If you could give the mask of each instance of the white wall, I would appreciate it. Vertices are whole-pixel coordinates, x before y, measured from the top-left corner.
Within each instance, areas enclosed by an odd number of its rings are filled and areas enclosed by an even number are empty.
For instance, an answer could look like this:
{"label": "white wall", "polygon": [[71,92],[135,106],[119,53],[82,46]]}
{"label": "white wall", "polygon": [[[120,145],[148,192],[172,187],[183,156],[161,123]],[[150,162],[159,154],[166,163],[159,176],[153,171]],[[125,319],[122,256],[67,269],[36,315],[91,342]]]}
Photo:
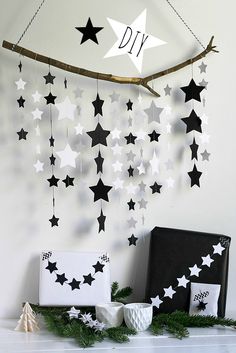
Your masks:
{"label": "white wall", "polygon": [[[87,188],[96,182],[97,178],[93,159],[96,152],[88,147],[89,139],[83,139],[87,146],[83,147],[81,162],[76,171],[76,188],[69,190],[62,188],[56,191],[57,213],[60,218],[60,226],[51,229],[48,220],[51,216],[51,191],[46,180],[50,175],[49,165],[42,174],[36,174],[33,167],[36,159],[35,145],[41,143],[42,157],[46,162],[50,152],[48,147],[49,125],[45,106],[44,119],[40,122],[41,138],[35,137],[35,123],[32,119],[33,104],[27,104],[23,115],[16,106],[18,95],[14,82],[19,76],[17,68],[19,56],[1,48],[0,55],[0,100],[1,104],[0,149],[0,193],[1,213],[0,250],[1,268],[0,317],[15,317],[19,314],[21,302],[26,300],[34,302],[38,301],[38,254],[43,249],[68,250],[108,250],[112,258],[112,279],[119,281],[121,285],[131,285],[135,290],[135,298],[142,299],[145,282],[146,251],[149,243],[144,236],[136,248],[127,246],[127,238],[130,234],[127,228],[127,195],[111,192],[111,202],[103,207],[107,216],[106,233],[98,235],[96,219],[99,212],[99,204],[93,203],[93,195]],[[211,163],[200,163],[202,172],[201,189],[188,187],[189,181],[186,172],[192,169],[188,145],[190,138],[184,134],[184,126],[178,120],[189,111],[189,106],[183,104],[183,95],[179,94],[178,87],[185,85],[191,77],[190,67],[155,82],[155,87],[162,93],[166,83],[175,88],[172,100],[164,97],[155,102],[160,106],[170,104],[173,108],[174,134],[169,138],[164,132],[160,150],[162,166],[160,178],[164,180],[168,176],[163,164],[171,152],[175,161],[173,176],[176,180],[176,189],[166,190],[157,199],[150,196],[145,218],[145,227],[140,224],[141,213],[137,212],[138,225],[137,235],[146,235],[155,225],[222,233],[232,237],[227,314],[236,316],[234,275],[236,270],[235,251],[235,231],[236,227],[235,210],[236,195],[235,141],[236,118],[235,109],[235,86],[236,70],[233,40],[236,5],[233,1],[224,2],[214,1],[172,0],[177,8],[205,44],[213,33],[221,54],[211,54],[206,60],[208,67],[206,78],[209,83],[205,113],[209,116],[209,124],[205,130],[212,136],[208,148],[211,153]],[[179,62],[200,50],[192,37],[164,1],[111,1],[107,0],[93,1],[74,1],[51,0],[46,2],[40,13],[22,41],[23,46],[68,63],[94,70],[134,77],[138,73],[127,56],[102,59],[116,38],[106,19],[107,16],[129,24],[147,5],[147,31],[169,43],[165,46],[145,51],[143,74],[149,74]],[[103,120],[105,128],[121,127],[127,133],[125,103],[130,97],[134,102],[135,127],[139,128],[144,122],[143,109],[149,107],[152,97],[142,90],[143,100],[142,106],[138,105],[136,88],[99,82],[100,96],[105,99]],[[0,1],[0,38],[15,42],[18,38],[39,2],[27,0]],[[81,114],[76,117],[88,131],[96,126],[91,103],[96,93],[96,82],[90,79],[66,75],[69,82],[68,94],[75,101],[73,91],[77,84],[84,90],[83,99],[77,99],[76,103],[81,107]],[[24,94],[29,103],[33,90],[37,89],[47,95],[47,89],[41,77],[47,73],[48,67],[23,58],[23,77],[28,83]],[[106,27],[98,35],[100,46],[89,42],[79,46],[81,35],[73,28],[84,24],[90,15],[95,25]],[[56,151],[65,147],[67,122],[55,122]],[[53,88],[60,102],[65,94],[63,87],[64,72],[52,68],[58,82]],[[104,181],[111,182],[115,175],[109,172],[113,157],[109,148],[104,152],[106,165]],[[29,133],[27,142],[17,141],[17,132],[23,123]],[[70,140],[74,148],[80,149],[73,130],[74,123],[68,123]],[[114,90],[121,94],[120,105],[111,105],[109,95]],[[201,80],[197,63],[194,67],[194,76],[197,82]],[[145,146],[146,160],[150,156],[152,149],[150,144]],[[58,168],[56,173],[60,179],[66,172]],[[198,114],[204,113],[202,106],[198,105]],[[166,150],[168,141],[172,144],[171,151]],[[163,117],[162,124],[163,131],[166,123]]]}

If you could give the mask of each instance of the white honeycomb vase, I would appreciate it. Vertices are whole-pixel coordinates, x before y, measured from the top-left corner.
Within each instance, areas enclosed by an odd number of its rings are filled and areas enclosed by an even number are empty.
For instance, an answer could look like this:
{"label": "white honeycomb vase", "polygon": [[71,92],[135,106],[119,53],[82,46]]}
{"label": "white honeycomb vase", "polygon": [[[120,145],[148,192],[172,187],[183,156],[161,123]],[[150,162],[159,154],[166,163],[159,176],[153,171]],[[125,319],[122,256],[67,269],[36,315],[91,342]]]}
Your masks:
{"label": "white honeycomb vase", "polygon": [[97,320],[106,324],[106,328],[117,327],[121,325],[123,321],[123,310],[124,304],[117,302],[109,302],[111,303],[97,304],[95,308],[96,312],[96,318]]}
{"label": "white honeycomb vase", "polygon": [[150,325],[152,321],[153,313],[153,309],[151,304],[145,303],[131,303],[133,304],[128,304],[124,306],[124,318],[125,322],[128,327],[136,330],[137,331],[143,331],[147,329]]}

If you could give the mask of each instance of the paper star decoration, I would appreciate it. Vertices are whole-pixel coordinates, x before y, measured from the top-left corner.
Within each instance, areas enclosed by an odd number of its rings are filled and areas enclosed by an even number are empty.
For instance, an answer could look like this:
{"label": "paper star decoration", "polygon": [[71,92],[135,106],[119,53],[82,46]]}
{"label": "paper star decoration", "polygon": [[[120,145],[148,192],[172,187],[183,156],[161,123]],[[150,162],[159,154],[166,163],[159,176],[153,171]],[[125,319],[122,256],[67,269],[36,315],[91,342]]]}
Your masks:
{"label": "paper star decoration", "polygon": [[59,269],[56,267],[56,262],[53,262],[53,263],[49,261],[48,260],[48,265],[45,269],[49,270],[50,273],[52,273],[57,270]]}
{"label": "paper star decoration", "polygon": [[92,147],[96,146],[98,144],[104,144],[102,145],[107,146],[107,142],[106,139],[107,137],[110,133],[110,131],[106,130],[104,130],[100,124],[101,123],[98,123],[95,129],[95,130],[87,132],[87,134],[91,137],[92,141]]}
{"label": "paper star decoration", "polygon": [[196,264],[192,267],[189,267],[190,272],[190,276],[195,276],[199,277],[199,273],[201,270],[201,268],[198,268]]}
{"label": "paper star decoration", "polygon": [[132,161],[133,162],[136,155],[130,150],[127,154],[126,152],[127,157],[127,161]]}
{"label": "paper star decoration", "polygon": [[200,73],[206,73],[206,71],[207,65],[203,62],[198,66],[200,70]]}
{"label": "paper star decoration", "polygon": [[178,283],[178,287],[182,287],[186,288],[187,284],[188,282],[189,284],[189,280],[183,275],[181,278],[177,278]]}
{"label": "paper star decoration", "polygon": [[55,282],[57,282],[61,284],[62,285],[68,280],[65,276],[65,273],[61,274],[56,274],[57,278]]}
{"label": "paper star decoration", "polygon": [[83,133],[83,131],[84,127],[79,123],[78,122],[77,126],[74,127],[76,131],[76,135],[82,135]]}
{"label": "paper star decoration", "polygon": [[74,114],[76,109],[76,105],[72,103],[71,102],[68,96],[67,95],[64,101],[60,103],[56,103],[55,106],[59,112],[58,116],[58,120],[66,119],[73,120],[74,120]]}
{"label": "paper star decoration", "polygon": [[18,66],[19,70],[20,73],[22,70],[22,65],[21,60]]}
{"label": "paper star decoration", "polygon": [[156,297],[152,298],[151,299],[152,305],[156,307],[157,308],[159,308],[161,303],[164,301],[160,300],[159,296],[157,295]]}
{"label": "paper star decoration", "polygon": [[126,186],[126,191],[127,189],[128,194],[135,194],[137,190],[137,186],[132,183],[128,183],[130,184]]}
{"label": "paper star decoration", "polygon": [[206,266],[210,267],[212,262],[214,262],[213,258],[212,260],[210,256],[211,255],[206,255],[208,256],[202,257],[203,262],[202,260],[202,266],[206,265]]}
{"label": "paper star decoration", "polygon": [[69,175],[68,174],[64,180],[63,178],[62,182],[66,184],[65,185],[66,188],[70,186],[74,186],[74,178],[73,177],[69,177]]}
{"label": "paper star decoration", "polygon": [[181,87],[181,89],[185,94],[185,102],[186,102],[192,99],[196,100],[200,102],[201,100],[200,96],[200,92],[204,89],[204,87],[196,85],[195,81],[192,78],[188,86]]}
{"label": "paper star decoration", "polygon": [[189,171],[188,174],[191,180],[191,187],[193,187],[194,185],[198,185],[196,186],[200,187],[200,178],[202,174],[202,172],[198,171],[196,166],[195,163],[193,169],[190,173]]}
{"label": "paper star decoration", "polygon": [[50,157],[49,156],[50,162],[51,165],[55,165],[55,162],[56,158],[52,153]]}
{"label": "paper star decoration", "polygon": [[47,106],[49,104],[55,104],[55,100],[57,97],[58,96],[53,96],[51,92],[47,95],[49,96],[44,96],[45,100],[46,98],[46,102]]}
{"label": "paper star decoration", "polygon": [[169,288],[164,288],[164,293],[165,291],[164,297],[168,297],[172,299],[174,294],[177,292],[174,290],[173,290],[172,286],[167,287]]}
{"label": "paper star decoration", "polygon": [[79,314],[80,314],[80,310],[75,309],[75,307],[73,307],[68,311],[67,312],[68,314],[70,319],[74,318],[78,318]]}
{"label": "paper star decoration", "polygon": [[154,129],[153,132],[147,135],[150,137],[150,142],[157,141],[157,143],[160,136],[160,134],[158,134]]}
{"label": "paper star decoration", "polygon": [[162,45],[167,43],[149,34],[145,33],[146,27],[146,9],[129,25],[125,24],[109,18],[106,18],[117,36],[117,40],[109,51],[106,53],[105,58],[121,55],[128,54],[128,55],[139,72],[141,73],[142,69],[143,53],[145,49],[151,48]]}
{"label": "paper star decoration", "polygon": [[67,284],[71,286],[71,290],[73,291],[75,289],[80,289],[80,284],[81,282],[76,280],[74,277],[73,280],[69,283]]}
{"label": "paper star decoration", "polygon": [[97,99],[92,102],[92,103],[94,107],[94,116],[96,116],[98,114],[102,116],[103,116],[102,107],[104,103],[104,100],[101,100],[99,96],[99,94],[97,94],[96,98]]}
{"label": "paper star decoration", "polygon": [[104,159],[101,155],[101,153],[99,150],[98,155],[95,159],[94,157],[94,159],[97,166],[97,175],[99,172],[103,173],[103,165]]}
{"label": "paper star decoration", "polygon": [[127,144],[135,144],[135,139],[136,141],[137,136],[134,136],[131,132],[129,135],[125,136],[125,137]]}
{"label": "paper star decoration", "polygon": [[54,82],[53,82],[55,78],[55,76],[51,75],[50,71],[47,75],[43,76],[45,79],[45,84],[46,84],[50,83],[48,84],[54,84]]}
{"label": "paper star decoration", "polygon": [[16,87],[17,85],[17,90],[21,90],[20,89],[24,90],[24,89],[26,82],[21,79],[23,78],[21,78],[17,81],[15,81]]}
{"label": "paper star decoration", "polygon": [[77,152],[72,150],[69,144],[67,144],[64,150],[56,152],[56,153],[59,157],[61,159],[60,168],[62,168],[66,166],[70,166],[74,168],[76,167],[76,163],[75,161],[77,157],[80,154]]}
{"label": "paper star decoration", "polygon": [[120,137],[121,131],[116,128],[111,131],[112,139],[120,139]]}
{"label": "paper star decoration", "polygon": [[191,158],[192,160],[194,159],[198,160],[198,155],[197,153],[199,146],[196,142],[194,137],[192,144],[191,143],[190,147],[192,154]]}
{"label": "paper star decoration", "polygon": [[49,183],[50,188],[51,187],[54,186],[58,187],[58,185],[57,185],[59,180],[61,179],[56,178],[53,174],[52,177],[48,179],[47,179]]}
{"label": "paper star decoration", "polygon": [[110,95],[109,96],[111,99],[111,103],[116,102],[118,102],[120,95],[121,94],[117,94],[117,93],[113,91],[114,92]]}
{"label": "paper star decoration", "polygon": [[128,171],[127,169],[129,176],[129,177],[133,177],[134,167],[133,169],[131,165],[130,164]]}
{"label": "paper star decoration", "polygon": [[123,147],[121,146],[117,143],[112,147],[111,148],[112,150],[114,155],[121,155],[121,151]]}
{"label": "paper star decoration", "polygon": [[201,124],[202,124],[201,120],[197,115],[193,109],[188,117],[182,118],[181,120],[187,125],[186,129],[186,133],[188,133],[195,130],[201,133],[202,133]]}
{"label": "paper star decoration", "polygon": [[98,260],[97,263],[94,265],[93,266],[95,270],[95,273],[99,272],[103,272],[103,267],[106,265],[101,264]]}
{"label": "paper star decoration", "polygon": [[135,234],[132,234],[131,237],[128,238],[129,244],[129,246],[133,245],[136,246],[136,241],[137,243],[138,238],[133,235]]}
{"label": "paper star decoration", "polygon": [[132,217],[128,220],[127,221],[129,229],[130,228],[136,228],[136,225],[137,221]]}
{"label": "paper star decoration", "polygon": [[49,220],[51,224],[51,227],[58,226],[58,224],[59,218],[55,217],[54,213],[51,219],[49,219]]}
{"label": "paper star decoration", "polygon": [[54,142],[55,140],[52,135],[49,139],[50,147],[54,147]]}
{"label": "paper star decoration", "polygon": [[139,206],[139,208],[142,209],[146,209],[147,207],[147,205],[148,201],[147,201],[142,198],[139,202],[138,200]]}
{"label": "paper star decoration", "polygon": [[128,203],[127,201],[128,207],[129,205],[129,210],[135,210],[135,203],[132,199],[132,197]]}
{"label": "paper star decoration", "polygon": [[90,272],[87,276],[85,275],[83,275],[84,279],[84,283],[83,281],[84,285],[86,283],[90,285],[91,287],[92,282],[96,279],[92,277]]}
{"label": "paper star decoration", "polygon": [[170,97],[170,94],[172,89],[173,88],[169,87],[168,83],[164,89],[165,93],[165,96],[169,95]]}
{"label": "paper star decoration", "polygon": [[140,191],[141,192],[145,192],[146,184],[142,181],[138,184]]}
{"label": "paper star decoration", "polygon": [[36,171],[36,173],[43,171],[43,169],[44,163],[39,161],[38,159],[37,162],[33,165]]}
{"label": "paper star decoration", "polygon": [[199,301],[199,304],[197,306],[198,311],[202,311],[206,310],[206,305],[209,303],[204,303],[203,301]]}
{"label": "paper star decoration", "polygon": [[124,165],[117,160],[116,162],[112,164],[112,165],[114,172],[121,172],[122,170],[122,166]]}
{"label": "paper star decoration", "polygon": [[36,90],[34,94],[32,94],[33,99],[34,103],[39,102],[40,102],[40,98],[43,96]]}
{"label": "paper star decoration", "polygon": [[97,184],[97,185],[89,187],[93,192],[94,194],[94,202],[100,199],[102,199],[108,202],[109,201],[108,194],[109,192],[112,188],[112,186],[106,185],[103,182],[101,178],[100,178]]}
{"label": "paper star decoration", "polygon": [[114,188],[115,190],[122,189],[123,189],[124,180],[121,180],[118,176],[114,182],[113,181]]}
{"label": "paper star decoration", "polygon": [[87,23],[85,27],[75,27],[78,31],[82,33],[82,38],[80,44],[82,44],[88,40],[90,40],[97,44],[99,44],[97,38],[96,34],[104,28],[102,27],[94,27],[90,18],[89,16]]}
{"label": "paper star decoration", "polygon": [[127,111],[131,110],[132,111],[133,102],[130,101],[130,98],[129,101],[126,103],[127,107]]}
{"label": "paper star decoration", "polygon": [[20,107],[24,108],[25,99],[21,96],[20,97],[17,101],[19,105],[19,109]]}
{"label": "paper star decoration", "polygon": [[207,86],[209,82],[208,82],[203,79],[201,80],[203,81],[199,82],[199,85],[205,88],[206,90],[207,88]]}
{"label": "paper star decoration", "polygon": [[22,127],[21,130],[17,132],[18,136],[19,136],[19,140],[23,140],[22,139],[26,140],[26,137],[28,133],[29,132],[25,131]]}
{"label": "paper star decoration", "polygon": [[[105,231],[105,224],[106,216],[104,215],[102,209],[99,217],[97,217],[97,220],[99,224],[99,228],[98,232],[100,233],[101,231]],[[104,266],[103,264],[102,266]]]}
{"label": "paper star decoration", "polygon": [[157,184],[157,182],[153,182],[155,183],[151,186],[150,187],[152,190],[152,194],[156,193],[160,193],[160,188],[161,190],[162,185]]}
{"label": "paper star decoration", "polygon": [[151,158],[150,163],[152,170],[152,175],[160,173],[159,172],[159,167],[160,161],[156,154],[156,152],[154,151],[152,159]]}
{"label": "paper star decoration", "polygon": [[222,255],[223,250],[225,250],[225,249],[221,244],[221,243],[216,244],[218,245],[213,245],[214,250],[213,254],[217,254]]}
{"label": "paper star decoration", "polygon": [[209,161],[210,153],[208,153],[206,149],[205,149],[203,153],[201,153],[202,159],[202,161]]}
{"label": "paper star decoration", "polygon": [[137,165],[137,167],[139,174],[140,175],[145,174],[146,170],[144,165],[142,161],[138,167]]}
{"label": "paper star decoration", "polygon": [[39,119],[40,121],[41,119],[41,117],[43,113],[43,111],[42,111],[37,108],[33,111],[32,110],[33,120]]}
{"label": "paper star decoration", "polygon": [[148,117],[148,123],[155,122],[160,123],[160,114],[162,113],[163,109],[164,108],[157,107],[154,102],[153,99],[150,106],[150,107],[144,110]]}

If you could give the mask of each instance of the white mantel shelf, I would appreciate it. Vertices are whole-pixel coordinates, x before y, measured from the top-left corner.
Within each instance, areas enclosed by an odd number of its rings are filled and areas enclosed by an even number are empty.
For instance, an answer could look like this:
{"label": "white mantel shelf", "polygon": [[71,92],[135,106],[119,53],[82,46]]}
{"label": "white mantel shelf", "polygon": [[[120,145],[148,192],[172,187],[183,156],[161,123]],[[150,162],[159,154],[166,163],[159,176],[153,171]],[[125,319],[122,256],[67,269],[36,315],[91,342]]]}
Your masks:
{"label": "white mantel shelf", "polygon": [[38,333],[26,333],[13,331],[17,320],[0,320],[0,353],[10,353],[57,352],[74,353],[82,351],[88,351],[100,353],[107,352],[111,350],[115,350],[120,353],[155,353],[212,353],[236,353],[236,330],[229,328],[216,327],[207,329],[193,328],[189,330],[190,334],[189,338],[181,340],[172,338],[167,335],[161,336],[153,336],[148,332],[143,332],[130,338],[130,342],[122,344],[117,344],[107,340],[97,344],[93,347],[85,349],[79,348],[72,339],[64,339],[55,336],[43,329]]}

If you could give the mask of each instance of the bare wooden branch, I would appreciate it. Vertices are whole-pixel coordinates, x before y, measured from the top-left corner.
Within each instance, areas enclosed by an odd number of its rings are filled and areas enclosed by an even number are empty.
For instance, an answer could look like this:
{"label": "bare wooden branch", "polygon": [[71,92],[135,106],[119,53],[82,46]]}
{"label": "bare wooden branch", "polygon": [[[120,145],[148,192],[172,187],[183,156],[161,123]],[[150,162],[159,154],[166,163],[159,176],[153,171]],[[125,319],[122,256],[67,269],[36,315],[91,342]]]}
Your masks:
{"label": "bare wooden branch", "polygon": [[174,66],[159,72],[157,72],[143,78],[139,77],[129,77],[115,76],[115,75],[97,72],[92,71],[78,67],[73,66],[54,59],[50,58],[27,49],[4,40],[2,44],[3,48],[16,52],[23,56],[27,57],[39,62],[45,63],[63,70],[91,78],[96,79],[122,84],[129,84],[138,85],[142,86],[150,92],[157,97],[160,97],[159,93],[154,90],[148,83],[151,81],[177,71],[199,60],[204,57],[211,52],[218,52],[213,45],[214,36],[212,36],[210,41],[206,48],[199,54],[194,57]]}

